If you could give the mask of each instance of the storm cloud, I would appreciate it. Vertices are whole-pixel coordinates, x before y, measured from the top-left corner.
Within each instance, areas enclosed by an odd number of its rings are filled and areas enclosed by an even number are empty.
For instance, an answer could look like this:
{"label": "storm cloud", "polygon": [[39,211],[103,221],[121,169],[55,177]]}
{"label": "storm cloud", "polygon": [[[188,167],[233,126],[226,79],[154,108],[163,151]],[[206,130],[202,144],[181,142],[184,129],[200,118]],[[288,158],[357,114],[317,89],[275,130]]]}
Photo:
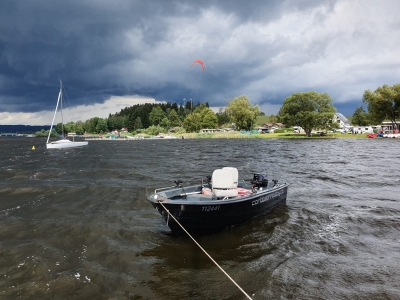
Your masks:
{"label": "storm cloud", "polygon": [[[207,101],[211,107],[224,107],[228,99],[245,94],[267,114],[277,113],[285,98],[295,92],[308,91],[326,92],[333,98],[335,107],[345,115],[351,115],[362,103],[362,95],[366,89],[373,90],[382,85],[399,83],[399,70],[400,22],[398,16],[400,2],[387,0],[379,1],[310,1],[306,0],[268,1],[133,1],[127,0],[105,1],[90,0],[62,1],[23,1],[3,0],[0,4],[0,124],[49,124],[57,97],[60,78],[66,86],[71,111],[75,110],[73,122],[97,116],[104,117],[143,100],[181,103],[183,98],[192,99],[193,103]],[[196,58],[204,61],[205,71],[198,65],[190,65]],[[115,103],[118,98],[122,103]]]}

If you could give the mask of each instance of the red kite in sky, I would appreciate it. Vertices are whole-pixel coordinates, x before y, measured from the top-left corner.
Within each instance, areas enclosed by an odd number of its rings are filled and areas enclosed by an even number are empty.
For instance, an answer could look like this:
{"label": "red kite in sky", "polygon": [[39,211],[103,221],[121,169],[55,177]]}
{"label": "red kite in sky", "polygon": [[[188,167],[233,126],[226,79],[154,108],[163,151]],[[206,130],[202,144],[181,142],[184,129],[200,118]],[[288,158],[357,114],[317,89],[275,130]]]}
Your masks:
{"label": "red kite in sky", "polygon": [[196,60],[192,63],[191,67],[196,63],[200,64],[202,67],[202,71],[204,71],[205,67],[204,69],[204,64],[202,60]]}

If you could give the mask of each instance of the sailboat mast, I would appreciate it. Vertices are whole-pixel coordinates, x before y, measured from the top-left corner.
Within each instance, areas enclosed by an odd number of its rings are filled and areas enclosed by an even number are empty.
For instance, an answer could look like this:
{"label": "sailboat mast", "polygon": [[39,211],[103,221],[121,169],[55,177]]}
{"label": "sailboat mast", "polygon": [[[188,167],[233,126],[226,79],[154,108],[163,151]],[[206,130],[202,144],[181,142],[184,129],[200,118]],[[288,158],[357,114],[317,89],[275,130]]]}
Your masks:
{"label": "sailboat mast", "polygon": [[55,118],[57,111],[60,100],[61,94],[62,94],[61,85],[61,79],[60,82],[60,91],[58,97],[56,108],[54,114],[51,126],[49,131],[48,140],[47,138],[47,143],[49,143],[49,141],[51,134],[54,123]]}
{"label": "sailboat mast", "polygon": [[62,83],[60,79],[60,102],[61,112],[61,116],[62,132],[62,136],[64,140],[64,133],[63,118],[63,110],[62,95]]}

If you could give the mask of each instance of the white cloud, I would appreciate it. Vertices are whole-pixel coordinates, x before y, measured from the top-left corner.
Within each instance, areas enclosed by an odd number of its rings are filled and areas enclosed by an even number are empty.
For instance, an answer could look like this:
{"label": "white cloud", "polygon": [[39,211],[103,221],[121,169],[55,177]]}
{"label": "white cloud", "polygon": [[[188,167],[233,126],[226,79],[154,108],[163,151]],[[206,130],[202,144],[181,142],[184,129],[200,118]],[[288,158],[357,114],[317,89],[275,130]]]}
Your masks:
{"label": "white cloud", "polygon": [[[107,118],[110,113],[119,113],[124,108],[139,104],[152,103],[164,103],[155,99],[136,96],[113,96],[103,103],[99,103],[92,105],[81,105],[71,108],[63,109],[63,113],[64,123],[80,121],[85,121],[94,117]],[[0,125],[51,125],[54,114],[55,106],[53,110],[42,111],[35,113],[12,113],[6,112],[0,113]],[[61,122],[60,112],[58,112],[56,116],[55,124]]]}
{"label": "white cloud", "polygon": [[279,111],[281,107],[281,105],[265,103],[260,105],[259,106],[262,113],[263,111],[266,115],[270,115],[272,114],[276,115]]}

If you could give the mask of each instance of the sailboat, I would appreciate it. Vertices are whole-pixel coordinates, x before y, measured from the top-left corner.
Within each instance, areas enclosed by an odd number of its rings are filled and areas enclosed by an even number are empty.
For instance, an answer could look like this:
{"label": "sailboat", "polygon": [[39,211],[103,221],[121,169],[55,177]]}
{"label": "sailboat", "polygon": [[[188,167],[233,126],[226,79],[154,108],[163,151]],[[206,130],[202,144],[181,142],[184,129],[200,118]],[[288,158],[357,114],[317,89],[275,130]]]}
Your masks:
{"label": "sailboat", "polygon": [[[70,140],[65,138],[64,135],[63,117],[62,110],[63,105],[62,104],[62,83],[60,79],[60,89],[59,93],[56,107],[49,133],[46,144],[46,148],[49,149],[54,149],[67,148],[84,146],[88,145],[88,142],[86,141],[79,142],[75,142],[73,137],[73,141]],[[56,141],[50,142],[49,141],[52,130],[57,112],[59,104],[60,104],[61,117],[62,121],[62,132],[60,137],[61,139]]]}

